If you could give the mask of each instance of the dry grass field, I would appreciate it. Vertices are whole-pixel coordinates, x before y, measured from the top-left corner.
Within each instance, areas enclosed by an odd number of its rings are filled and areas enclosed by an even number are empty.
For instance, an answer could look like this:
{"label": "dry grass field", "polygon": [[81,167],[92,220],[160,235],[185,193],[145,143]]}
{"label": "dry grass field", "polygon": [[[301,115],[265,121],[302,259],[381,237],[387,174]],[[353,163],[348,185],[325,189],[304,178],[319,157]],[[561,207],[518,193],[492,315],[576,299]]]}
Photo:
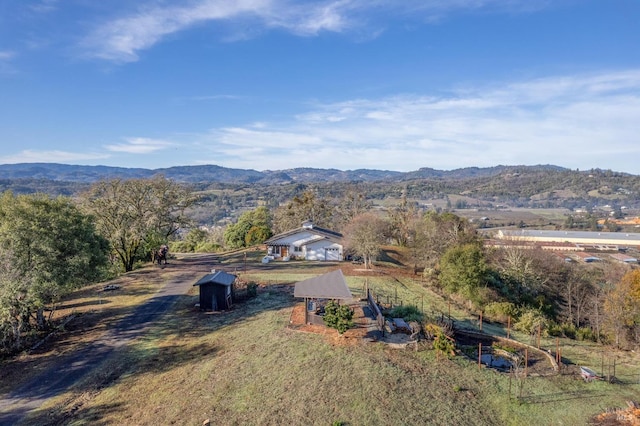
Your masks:
{"label": "dry grass field", "polygon": [[[639,368],[635,354],[613,352],[572,341],[561,341],[565,359],[599,367],[599,360],[616,358],[622,383],[585,382],[568,369],[561,375],[520,379],[486,368],[479,368],[475,361],[461,355],[451,359],[439,357],[425,342],[415,350],[392,349],[384,344],[365,342],[355,332],[339,338],[333,333],[311,333],[292,330],[289,325],[293,308],[301,302],[292,297],[291,284],[339,266],[301,262],[277,262],[262,266],[258,252],[249,253],[246,264],[242,255],[211,257],[194,269],[186,258],[174,260],[167,268],[146,267],[113,281],[122,288],[112,292],[99,291],[105,283],[86,288],[65,302],[59,315],[76,314],[75,318],[36,351],[2,363],[0,393],[4,393],[64,353],[76,350],[100,336],[110,324],[153,295],[165,279],[196,279],[213,267],[228,270],[261,284],[258,296],[223,313],[206,313],[193,308],[198,296],[193,288],[139,338],[118,349],[60,395],[47,401],[22,422],[28,425],[154,425],[159,424],[200,425],[207,420],[216,425],[267,425],[271,424],[426,425],[584,425],[594,415],[610,407],[624,407],[627,400],[640,400]],[[384,296],[424,304],[424,311],[449,309],[448,302],[422,286],[421,282],[393,267],[379,267],[377,272],[364,272],[347,263],[342,264],[349,285],[355,293],[366,283]],[[453,316],[473,327],[473,315],[467,315],[461,307],[453,306]],[[505,332],[496,323],[484,327],[497,334]],[[552,348],[556,341],[543,340],[542,344]]]}

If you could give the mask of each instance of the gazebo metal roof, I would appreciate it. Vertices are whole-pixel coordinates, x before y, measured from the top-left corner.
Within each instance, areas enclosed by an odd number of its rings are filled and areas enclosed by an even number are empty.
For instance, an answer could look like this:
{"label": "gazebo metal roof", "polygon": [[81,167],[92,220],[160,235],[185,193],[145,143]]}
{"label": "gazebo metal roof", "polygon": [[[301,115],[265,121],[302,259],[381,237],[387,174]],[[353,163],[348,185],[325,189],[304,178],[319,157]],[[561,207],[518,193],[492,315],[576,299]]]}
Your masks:
{"label": "gazebo metal roof", "polygon": [[322,275],[295,283],[294,293],[294,297],[305,298],[332,299],[352,299],[353,297],[346,283],[346,281],[341,270],[336,270]]}

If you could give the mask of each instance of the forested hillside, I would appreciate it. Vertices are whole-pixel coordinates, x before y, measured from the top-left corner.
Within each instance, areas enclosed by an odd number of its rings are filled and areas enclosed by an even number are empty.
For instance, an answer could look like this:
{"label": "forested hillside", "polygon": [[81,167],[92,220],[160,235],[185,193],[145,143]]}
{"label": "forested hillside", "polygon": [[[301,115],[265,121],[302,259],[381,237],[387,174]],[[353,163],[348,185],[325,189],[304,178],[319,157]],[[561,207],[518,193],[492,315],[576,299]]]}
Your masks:
{"label": "forested hillside", "polygon": [[41,192],[53,195],[75,195],[87,189],[92,182],[115,178],[127,179],[148,178],[157,175],[191,186],[201,197],[203,204],[193,213],[201,223],[214,223],[221,220],[237,218],[244,210],[263,205],[273,208],[308,190],[326,198],[342,198],[346,193],[355,191],[381,205],[393,205],[403,197],[417,205],[427,205],[436,202],[455,208],[487,208],[518,207],[588,209],[600,205],[609,205],[613,209],[640,207],[640,176],[599,169],[585,171],[571,170],[555,166],[499,166],[488,168],[469,168],[446,171],[425,168],[407,173],[378,170],[363,170],[343,171],[332,169],[300,168],[276,171],[261,171],[226,168],[214,165],[174,167],[156,170],[50,164],[0,165],[0,191],[10,190],[17,194]]}

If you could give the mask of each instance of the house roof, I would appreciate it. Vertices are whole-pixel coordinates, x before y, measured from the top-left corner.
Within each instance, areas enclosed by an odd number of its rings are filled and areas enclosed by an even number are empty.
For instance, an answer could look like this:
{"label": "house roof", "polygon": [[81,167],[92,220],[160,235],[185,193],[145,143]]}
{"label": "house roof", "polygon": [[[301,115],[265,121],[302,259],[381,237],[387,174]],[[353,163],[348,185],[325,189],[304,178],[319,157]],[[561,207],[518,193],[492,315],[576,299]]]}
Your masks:
{"label": "house roof", "polygon": [[346,281],[341,270],[337,270],[312,278],[295,283],[294,293],[294,297],[315,298],[338,299],[349,299],[353,298],[352,294],[347,286]]}
{"label": "house roof", "polygon": [[236,276],[232,274],[227,273],[223,271],[211,271],[213,272],[204,276],[193,285],[198,286],[206,284],[217,284],[227,286],[231,286],[235,280]]}
{"label": "house roof", "polygon": [[638,259],[622,253],[613,253],[609,256],[619,261],[629,263],[637,263]]}
{"label": "house roof", "polygon": [[307,225],[288,231],[275,235],[264,242],[268,245],[273,245],[277,244],[277,241],[283,238],[299,233],[306,232],[311,233],[317,235],[322,238],[340,239],[344,236],[337,232],[315,226],[316,225],[311,226]]}

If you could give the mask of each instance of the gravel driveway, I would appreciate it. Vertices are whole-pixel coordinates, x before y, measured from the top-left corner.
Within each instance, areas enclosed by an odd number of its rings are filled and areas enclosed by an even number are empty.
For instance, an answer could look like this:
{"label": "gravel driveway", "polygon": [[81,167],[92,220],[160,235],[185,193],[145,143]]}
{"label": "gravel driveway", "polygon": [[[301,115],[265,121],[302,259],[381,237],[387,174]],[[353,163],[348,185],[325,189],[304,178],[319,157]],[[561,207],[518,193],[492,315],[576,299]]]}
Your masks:
{"label": "gravel driveway", "polygon": [[[0,395],[0,425],[16,425],[30,412],[38,408],[47,400],[62,394],[71,388],[81,379],[91,372],[94,367],[101,364],[117,349],[132,342],[159,319],[165,313],[169,311],[180,297],[187,293],[197,278],[210,271],[214,256],[210,255],[194,255],[171,261],[167,267],[173,272],[183,269],[185,273],[165,283],[151,298],[134,308],[132,312],[117,322],[98,339],[91,342],[79,350],[59,357],[54,364],[8,394]],[[164,270],[158,269],[155,273],[161,274]]]}

